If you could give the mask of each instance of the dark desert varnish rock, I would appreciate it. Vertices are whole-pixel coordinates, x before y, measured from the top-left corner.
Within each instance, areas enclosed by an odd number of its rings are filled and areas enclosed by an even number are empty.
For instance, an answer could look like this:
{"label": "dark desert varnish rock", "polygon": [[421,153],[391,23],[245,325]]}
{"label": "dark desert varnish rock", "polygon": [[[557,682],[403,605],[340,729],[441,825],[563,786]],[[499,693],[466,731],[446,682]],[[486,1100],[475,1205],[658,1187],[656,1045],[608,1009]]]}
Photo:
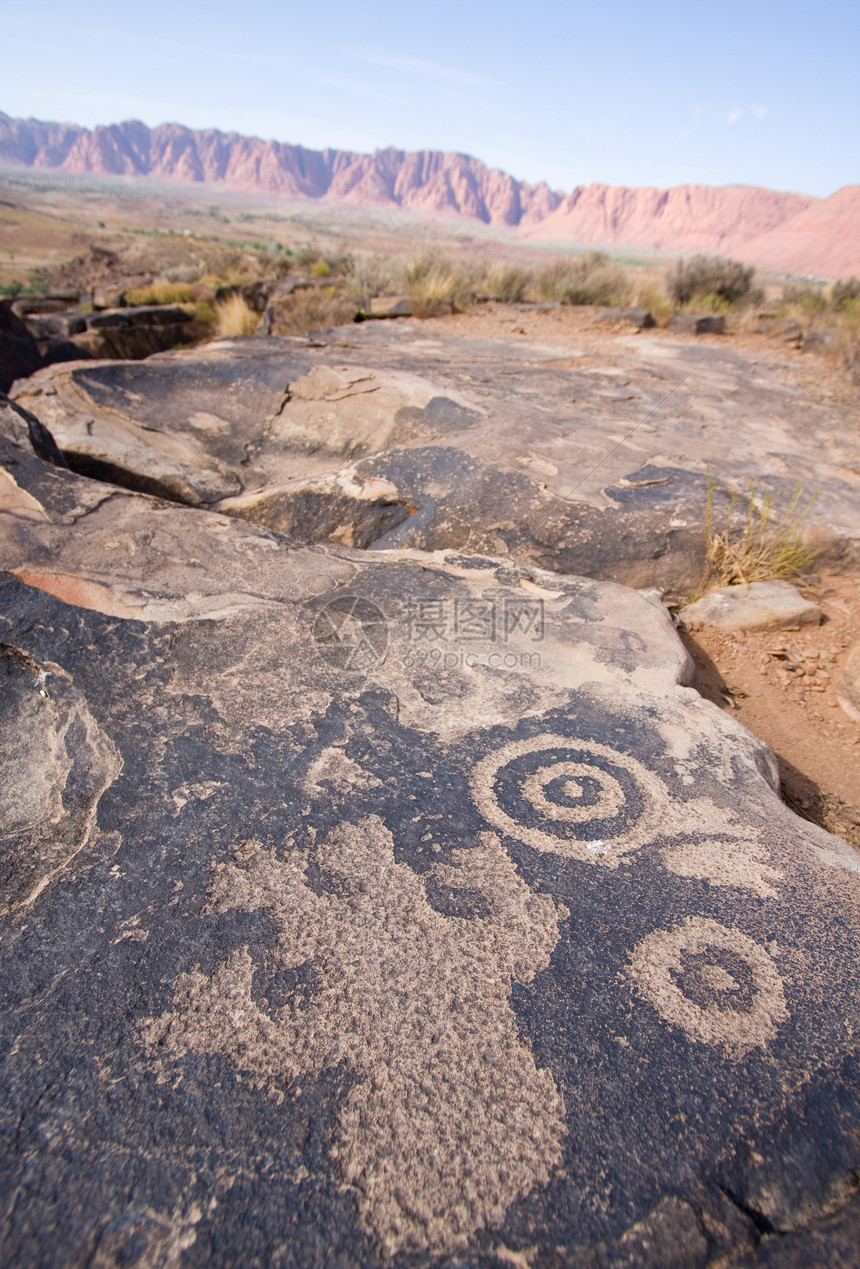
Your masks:
{"label": "dark desert varnish rock", "polygon": [[304,545],[256,523],[115,488],[44,461],[3,408],[0,483],[0,798],[3,806],[2,951],[4,1263],[34,1265],[467,1265],[626,1266],[821,1263],[819,1253],[858,1245],[857,1207],[848,1201],[860,1156],[857,965],[860,961],[860,861],[848,845],[794,816],[779,799],[771,752],[690,686],[691,664],[664,610],[625,587],[460,551],[357,551],[332,542]]}

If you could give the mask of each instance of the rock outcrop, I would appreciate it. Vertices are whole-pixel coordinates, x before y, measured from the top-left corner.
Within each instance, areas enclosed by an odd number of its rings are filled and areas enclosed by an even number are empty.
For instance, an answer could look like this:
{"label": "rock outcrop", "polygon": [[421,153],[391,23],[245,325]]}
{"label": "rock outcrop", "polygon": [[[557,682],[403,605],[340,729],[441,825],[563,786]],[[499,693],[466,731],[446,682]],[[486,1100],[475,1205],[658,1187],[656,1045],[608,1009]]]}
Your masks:
{"label": "rock outcrop", "polygon": [[417,210],[461,215],[496,225],[515,226],[537,220],[558,206],[561,196],[543,183],[531,186],[466,155],[428,151],[410,153],[390,148],[369,155],[331,149],[317,152],[304,147],[214,130],[195,131],[174,123],[151,129],[136,120],[90,130],[79,127],[13,119],[0,112],[0,161],[62,172],[144,176],[198,183],[219,183],[231,189],[264,192],[291,198],[323,198],[368,206],[400,206]]}
{"label": "rock outcrop", "polygon": [[[796,816],[779,800],[773,755],[691,687],[691,663],[664,610],[627,588],[454,550],[361,552],[333,543],[304,545],[257,524],[103,485],[38,458],[13,412],[0,412],[0,619],[2,856],[0,929],[4,1187],[11,1196],[2,1236],[5,1263],[114,1265],[338,1263],[360,1266],[529,1263],[632,1266],[773,1263],[764,1233],[786,1238],[800,1265],[823,1246],[857,1245],[858,1211],[850,1203],[860,1156],[857,963],[860,956],[860,859],[849,846]],[[221,351],[212,365],[228,394],[237,368]],[[271,384],[283,383],[283,354],[268,364]]]}
{"label": "rock outcrop", "polygon": [[820,202],[808,196],[744,186],[709,186],[685,185],[667,189],[611,187],[601,183],[574,188],[554,211],[528,230],[528,236],[598,243],[635,243],[669,251],[735,251],[744,242],[770,232],[779,232],[781,226]]}
{"label": "rock outcrop", "polygon": [[860,470],[860,441],[832,406],[788,385],[777,367],[730,349],[624,333],[610,340],[603,362],[548,343],[463,338],[405,319],[396,323],[366,322],[299,337],[229,339],[136,362],[46,368],[18,388],[18,401],[45,421],[73,469],[132,489],[249,519],[276,531],[378,549],[398,547],[479,551],[554,570],[689,594],[702,578],[707,469],[725,486],[746,492],[750,480],[774,493],[820,489],[813,515],[832,540],[831,556],[858,557],[855,471]]}

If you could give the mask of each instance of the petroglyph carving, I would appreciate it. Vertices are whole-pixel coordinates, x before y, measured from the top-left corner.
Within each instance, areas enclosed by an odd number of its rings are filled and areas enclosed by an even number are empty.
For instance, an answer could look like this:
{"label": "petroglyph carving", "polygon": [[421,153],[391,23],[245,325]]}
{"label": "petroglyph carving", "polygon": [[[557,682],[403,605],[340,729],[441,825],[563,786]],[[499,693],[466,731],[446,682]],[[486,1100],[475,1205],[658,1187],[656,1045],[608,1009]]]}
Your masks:
{"label": "petroglyph carving", "polygon": [[[709,798],[675,800],[661,779],[636,758],[586,738],[547,733],[509,743],[481,758],[472,771],[471,784],[474,801],[486,820],[504,833],[540,850],[616,868],[623,857],[659,837],[681,839],[662,850],[664,867],[679,876],[707,879],[715,885],[739,887],[768,899],[776,894],[774,887],[783,874],[768,864],[768,851],[757,841],[758,831],[751,826],[735,823],[735,813],[716,806]],[[708,833],[708,840],[690,840]]]}
{"label": "petroglyph carving", "polygon": [[776,1035],[778,1026],[788,1018],[782,980],[770,955],[749,937],[706,917],[690,917],[671,931],[656,930],[638,944],[631,959],[631,967],[641,993],[666,1021],[683,1029],[694,1041],[723,1046],[732,1056],[739,1057],[753,1047],[765,1047]]}
{"label": "petroglyph carving", "polygon": [[635,759],[589,739],[544,734],[510,743],[489,754],[474,767],[471,784],[476,804],[489,824],[537,849],[615,867],[621,858],[657,834],[670,797],[661,780]]}
{"label": "petroglyph carving", "polygon": [[694,843],[685,842],[666,848],[662,853],[663,862],[669,870],[681,876],[706,879],[715,885],[748,889],[763,898],[775,897],[777,893],[772,884],[778,881],[783,874],[765,862],[768,853],[754,840],[709,839]]}
{"label": "petroglyph carving", "polygon": [[297,987],[282,1007],[263,1009],[252,994],[256,968],[247,948],[239,949],[209,977],[198,970],[176,980],[174,1010],[145,1025],[145,1040],[161,1052],[222,1052],[260,1088],[282,1099],[294,1081],[344,1063],[356,1078],[340,1112],[333,1150],[342,1182],[352,1188],[360,1220],[388,1257],[402,1251],[444,1251],[463,1245],[477,1228],[499,1224],[510,1202],[545,1183],[560,1160],[564,1133],[564,1103],[549,1070],[537,1069],[529,1046],[520,1038],[508,998],[512,982],[527,983],[548,964],[566,908],[527,888],[493,835],[484,833],[478,846],[453,852],[454,863],[433,865],[435,884],[479,891],[487,908],[481,917],[445,917],[430,904],[422,876],[394,858],[392,837],[378,817],[368,816],[357,825],[342,824],[311,856],[328,881],[322,894],[309,888],[308,856],[295,851],[282,857],[248,844],[235,864],[219,866],[210,893],[212,911],[268,909],[280,929],[272,955],[280,970],[310,965],[313,986]]}

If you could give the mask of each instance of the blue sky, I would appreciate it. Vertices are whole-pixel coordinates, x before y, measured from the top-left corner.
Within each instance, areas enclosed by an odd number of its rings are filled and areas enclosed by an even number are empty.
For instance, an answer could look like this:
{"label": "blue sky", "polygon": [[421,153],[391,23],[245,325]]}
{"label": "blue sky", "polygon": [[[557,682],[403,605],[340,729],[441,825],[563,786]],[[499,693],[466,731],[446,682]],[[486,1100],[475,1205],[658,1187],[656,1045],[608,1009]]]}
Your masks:
{"label": "blue sky", "polygon": [[710,5],[662,0],[647,3],[443,0],[418,5],[407,0],[211,1],[70,4],[46,0],[28,9],[17,0],[0,0],[0,109],[12,115],[73,121],[89,126],[130,118],[233,130],[316,147],[438,149],[467,152],[526,180],[543,180],[566,190],[589,181],[660,186],[689,182],[756,184],[823,195],[860,180],[860,5],[856,1],[722,0]]}

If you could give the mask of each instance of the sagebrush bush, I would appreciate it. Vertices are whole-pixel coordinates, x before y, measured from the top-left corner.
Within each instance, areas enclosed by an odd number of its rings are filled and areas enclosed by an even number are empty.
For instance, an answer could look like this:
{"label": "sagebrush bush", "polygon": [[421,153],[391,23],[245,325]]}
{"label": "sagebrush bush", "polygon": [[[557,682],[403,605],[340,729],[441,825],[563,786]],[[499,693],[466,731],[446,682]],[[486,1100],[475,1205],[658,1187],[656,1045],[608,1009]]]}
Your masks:
{"label": "sagebrush bush", "polygon": [[589,251],[577,258],[560,258],[542,270],[538,277],[538,290],[543,298],[568,304],[585,305],[622,305],[628,303],[630,296],[630,285],[626,274],[621,267],[613,263],[605,253],[597,251]]}
{"label": "sagebrush bush", "polygon": [[852,277],[846,280],[838,280],[833,285],[831,299],[833,306],[838,309],[847,308],[851,301],[860,301],[860,279]]}
{"label": "sagebrush bush", "polygon": [[305,333],[311,330],[352,322],[356,315],[357,307],[354,299],[331,286],[296,291],[292,295],[279,299],[274,306],[272,325],[272,334],[280,335]]}
{"label": "sagebrush bush", "polygon": [[746,266],[739,262],[715,256],[696,255],[685,261],[679,260],[667,277],[667,291],[676,305],[683,306],[696,299],[715,298],[730,306],[750,297],[755,270],[752,266]]}
{"label": "sagebrush bush", "polygon": [[383,294],[395,285],[397,265],[390,257],[366,251],[357,251],[350,258],[348,271],[346,275],[348,279],[347,288],[350,294],[362,299],[371,299]]}
{"label": "sagebrush bush", "polygon": [[816,314],[825,312],[828,307],[828,303],[823,286],[804,282],[791,282],[783,285],[783,305],[790,305],[808,314]]}
{"label": "sagebrush bush", "polygon": [[532,271],[502,260],[495,260],[485,266],[480,279],[483,292],[504,303],[517,303],[523,301],[534,285],[534,275]]}
{"label": "sagebrush bush", "polygon": [[475,271],[454,263],[445,257],[431,252],[408,259],[401,267],[400,273],[403,292],[409,298],[415,315],[419,317],[430,317],[451,309],[463,309],[473,302],[477,291]]}

